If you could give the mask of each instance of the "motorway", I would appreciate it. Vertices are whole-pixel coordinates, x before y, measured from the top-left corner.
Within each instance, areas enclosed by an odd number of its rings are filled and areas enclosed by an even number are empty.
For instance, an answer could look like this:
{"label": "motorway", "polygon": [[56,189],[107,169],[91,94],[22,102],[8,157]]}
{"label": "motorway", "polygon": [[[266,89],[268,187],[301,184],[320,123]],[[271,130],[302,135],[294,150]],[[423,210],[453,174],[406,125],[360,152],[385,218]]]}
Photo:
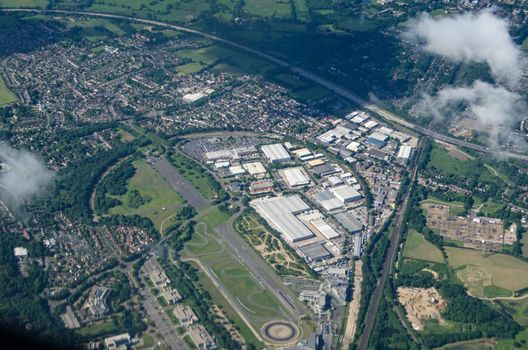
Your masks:
{"label": "motorway", "polygon": [[479,152],[488,153],[498,153],[504,156],[519,159],[528,160],[528,155],[519,153],[504,151],[500,151],[447,136],[416,125],[405,120],[399,117],[395,114],[373,103],[362,98],[341,86],[319,75],[313,73],[303,68],[292,65],[285,61],[265,53],[223,38],[190,28],[158,21],[112,14],[94,12],[59,10],[51,10],[12,8],[10,9],[0,9],[0,11],[9,12],[29,12],[87,16],[109,18],[125,20],[157,26],[171,29],[196,35],[207,38],[213,41],[225,44],[256,56],[289,70],[299,75],[328,89],[338,95],[345,98],[370,111],[384,118],[420,133],[441,141],[458,146],[469,148]]}
{"label": "motorway", "polygon": [[403,201],[395,215],[396,223],[390,238],[390,245],[384,262],[382,274],[378,281],[378,283],[369,304],[365,319],[363,331],[358,348],[358,350],[366,350],[368,347],[370,336],[374,323],[376,317],[377,311],[386,281],[392,269],[392,265],[399,241],[401,228],[404,223],[404,215],[407,207],[413,184],[416,178],[418,171],[418,166],[417,166],[421,153],[421,143],[418,149],[418,155],[413,168],[410,184],[406,190]]}

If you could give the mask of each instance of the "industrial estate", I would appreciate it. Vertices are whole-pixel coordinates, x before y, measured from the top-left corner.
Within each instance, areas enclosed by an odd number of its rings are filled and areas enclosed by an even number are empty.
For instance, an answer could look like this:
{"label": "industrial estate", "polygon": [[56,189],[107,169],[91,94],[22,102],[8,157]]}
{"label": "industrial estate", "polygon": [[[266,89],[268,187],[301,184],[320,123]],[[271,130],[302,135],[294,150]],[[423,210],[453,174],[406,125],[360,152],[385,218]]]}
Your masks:
{"label": "industrial estate", "polygon": [[521,1],[317,1],[313,0],[65,1],[0,1],[0,332],[15,349],[282,349],[286,350],[449,349],[528,349],[528,157],[525,96],[528,5]]}

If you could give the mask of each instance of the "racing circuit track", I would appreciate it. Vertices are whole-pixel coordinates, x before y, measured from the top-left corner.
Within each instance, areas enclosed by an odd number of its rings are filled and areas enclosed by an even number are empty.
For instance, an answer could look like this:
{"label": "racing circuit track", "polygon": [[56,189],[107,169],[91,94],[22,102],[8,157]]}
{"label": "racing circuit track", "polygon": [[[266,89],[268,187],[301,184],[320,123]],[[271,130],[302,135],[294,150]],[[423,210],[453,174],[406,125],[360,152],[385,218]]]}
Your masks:
{"label": "racing circuit track", "polygon": [[0,10],[4,12],[25,12],[57,14],[98,17],[125,20],[167,28],[200,36],[230,46],[259,57],[291,71],[299,75],[328,89],[338,95],[386,119],[413,130],[419,133],[430,137],[436,140],[441,141],[454,145],[468,148],[479,152],[499,154],[506,157],[528,160],[528,155],[524,154],[506,151],[500,151],[451,137],[416,125],[399,117],[395,114],[383,108],[376,104],[366,100],[337,84],[319,75],[313,73],[304,68],[292,65],[285,61],[260,51],[214,35],[203,32],[198,30],[159,21],[113,14],[95,12],[79,11],[34,9],[22,8],[6,8]]}

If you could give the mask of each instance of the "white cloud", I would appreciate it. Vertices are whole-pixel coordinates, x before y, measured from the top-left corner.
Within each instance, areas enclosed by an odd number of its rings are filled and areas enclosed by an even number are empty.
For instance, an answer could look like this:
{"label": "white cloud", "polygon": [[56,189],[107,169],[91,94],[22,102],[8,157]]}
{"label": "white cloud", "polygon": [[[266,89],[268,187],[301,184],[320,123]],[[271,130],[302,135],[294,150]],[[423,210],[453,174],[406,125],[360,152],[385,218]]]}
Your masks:
{"label": "white cloud", "polygon": [[450,119],[457,116],[468,116],[476,119],[484,126],[491,129],[494,134],[498,133],[501,127],[510,126],[516,121],[526,118],[526,105],[521,96],[517,93],[509,91],[503,87],[493,85],[477,80],[473,85],[465,87],[448,87],[441,90],[434,96],[425,95],[421,104],[421,111],[440,119]]}
{"label": "white cloud", "polygon": [[488,64],[495,79],[500,82],[506,83],[511,87],[517,86],[525,63],[525,59],[520,49],[516,46],[509,33],[509,25],[507,21],[493,14],[492,10],[487,9],[477,14],[468,13],[451,17],[443,17],[439,19],[434,19],[430,16],[425,14],[411,22],[410,27],[402,36],[414,43],[423,45],[424,51],[443,56],[457,62],[475,62]]}
{"label": "white cloud", "polygon": [[45,167],[44,163],[28,151],[15,149],[4,143],[0,143],[0,164],[3,164],[0,174],[0,190],[6,191],[10,198],[15,200],[17,204],[21,204],[25,200],[43,191],[53,177],[53,173]]}

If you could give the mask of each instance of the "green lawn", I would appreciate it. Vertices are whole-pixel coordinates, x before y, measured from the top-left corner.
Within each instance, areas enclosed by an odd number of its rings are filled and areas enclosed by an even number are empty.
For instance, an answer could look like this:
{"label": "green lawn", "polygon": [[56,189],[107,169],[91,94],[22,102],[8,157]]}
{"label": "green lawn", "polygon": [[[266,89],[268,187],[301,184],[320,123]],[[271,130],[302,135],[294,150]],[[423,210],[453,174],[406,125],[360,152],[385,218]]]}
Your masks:
{"label": "green lawn", "polygon": [[[456,275],[473,294],[479,296],[486,296],[486,286],[494,286],[511,292],[528,287],[528,263],[509,255],[501,254],[496,254],[485,257],[482,252],[468,249],[449,247],[445,247],[448,257],[448,262],[451,267],[456,270]],[[503,291],[496,289],[491,289],[487,288],[487,293],[493,295]]]}
{"label": "green lawn", "polygon": [[439,263],[443,263],[444,261],[441,251],[435,246],[431,243],[427,241],[423,235],[414,230],[410,230],[407,237],[403,253],[404,257],[412,259],[429,261]]}
{"label": "green lawn", "polygon": [[48,4],[48,0],[0,0],[0,7],[10,7],[39,8],[43,8]]}
{"label": "green lawn", "polygon": [[16,96],[6,85],[1,75],[0,76],[0,106],[3,105],[13,103],[17,101],[17,97]]}
{"label": "green lawn", "polygon": [[248,12],[249,14],[261,17],[291,17],[291,7],[288,1],[278,0],[245,0],[244,3],[245,3],[244,10]]}
{"label": "green lawn", "polygon": [[101,334],[108,334],[110,333],[116,328],[112,320],[109,320],[104,322],[98,323],[93,325],[80,328],[76,330],[77,333],[83,336],[92,337],[96,337]]}
{"label": "green lawn", "polygon": [[[184,199],[149,165],[144,159],[139,159],[132,162],[136,169],[136,173],[128,182],[128,193],[122,196],[115,197],[123,201],[122,205],[115,207],[110,210],[110,214],[123,215],[129,215],[136,214],[150,218],[158,230],[164,221],[164,227],[168,227],[173,221],[168,218],[178,212],[182,207],[184,203]],[[133,208],[128,205],[128,194],[133,190],[138,190],[142,197],[151,198],[148,202],[142,205],[138,208]]]}

